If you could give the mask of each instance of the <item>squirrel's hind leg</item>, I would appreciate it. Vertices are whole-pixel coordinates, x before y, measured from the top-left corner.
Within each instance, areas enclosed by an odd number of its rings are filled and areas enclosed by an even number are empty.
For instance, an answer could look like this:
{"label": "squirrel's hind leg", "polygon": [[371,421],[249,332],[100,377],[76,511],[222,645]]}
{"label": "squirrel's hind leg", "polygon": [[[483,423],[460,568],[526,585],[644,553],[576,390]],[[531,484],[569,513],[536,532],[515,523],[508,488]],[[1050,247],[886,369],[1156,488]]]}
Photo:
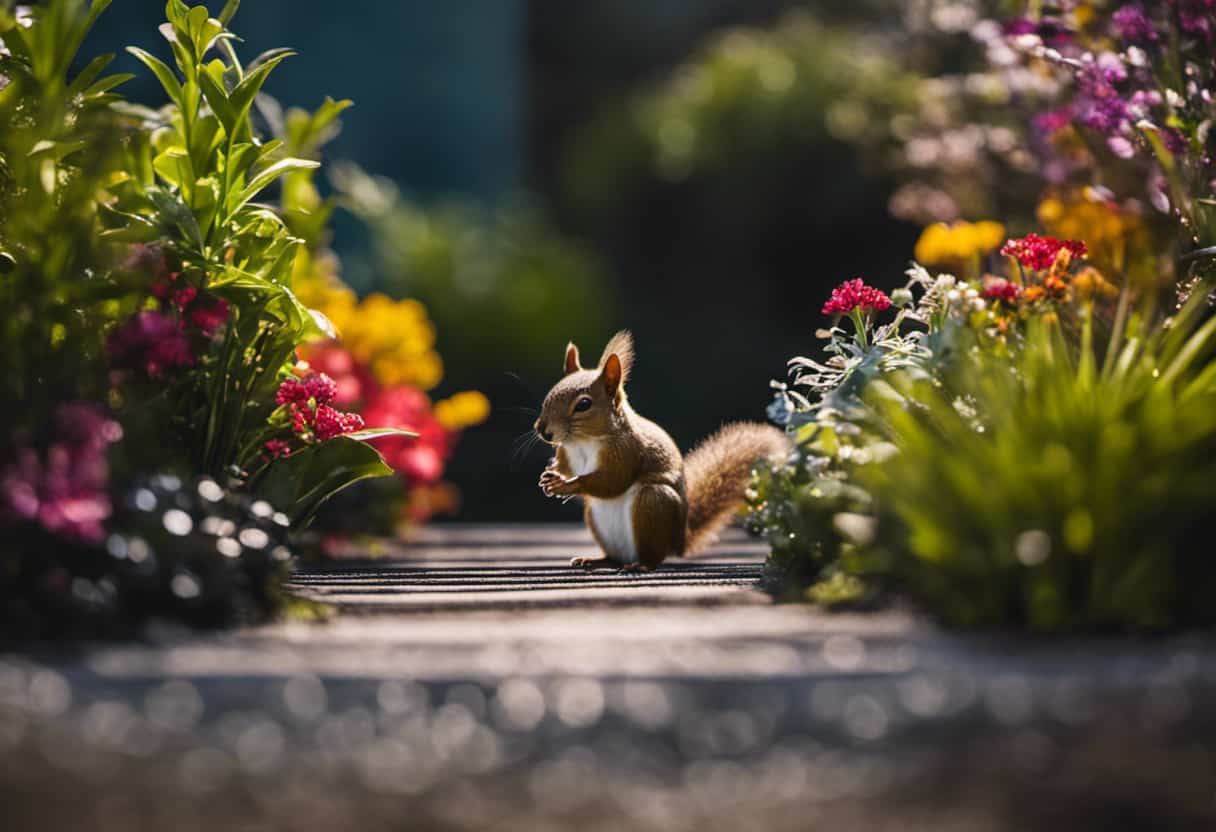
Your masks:
{"label": "squirrel's hind leg", "polygon": [[640,487],[632,505],[632,526],[637,558],[630,571],[650,571],[657,567],[668,557],[677,557],[683,554],[687,511],[683,497],[672,486],[664,484],[651,484]]}

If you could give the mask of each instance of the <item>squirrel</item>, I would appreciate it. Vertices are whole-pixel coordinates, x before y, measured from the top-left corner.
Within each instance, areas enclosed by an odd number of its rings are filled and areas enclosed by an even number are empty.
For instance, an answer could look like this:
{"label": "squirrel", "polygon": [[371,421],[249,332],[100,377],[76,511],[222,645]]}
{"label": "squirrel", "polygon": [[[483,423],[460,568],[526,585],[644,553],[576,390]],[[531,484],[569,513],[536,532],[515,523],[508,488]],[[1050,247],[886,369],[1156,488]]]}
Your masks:
{"label": "squirrel", "polygon": [[651,571],[667,558],[693,553],[712,542],[742,504],[753,465],[762,459],[783,456],[791,449],[789,438],[775,427],[757,423],[728,423],[684,458],[668,433],[632,408],[624,390],[634,364],[633,338],[627,330],[612,336],[594,370],[581,367],[578,347],[572,342],[566,346],[563,376],[545,398],[534,428],[541,440],[557,449],[538,481],[545,496],[567,499],[576,496],[584,499],[584,520],[603,553],[601,558],[572,558],[571,567],[588,569],[614,565],[626,572]]}

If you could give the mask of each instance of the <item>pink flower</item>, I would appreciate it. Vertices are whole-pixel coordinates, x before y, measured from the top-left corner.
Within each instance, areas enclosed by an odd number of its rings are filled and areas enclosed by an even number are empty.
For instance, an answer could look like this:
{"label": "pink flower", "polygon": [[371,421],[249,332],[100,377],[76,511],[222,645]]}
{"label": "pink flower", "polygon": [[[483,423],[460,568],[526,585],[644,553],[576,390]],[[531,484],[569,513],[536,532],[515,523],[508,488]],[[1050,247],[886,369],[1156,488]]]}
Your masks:
{"label": "pink flower", "polygon": [[305,385],[298,379],[294,377],[290,377],[282,382],[277,390],[275,399],[276,405],[280,406],[290,403],[298,403],[307,401],[309,397],[308,391]]}
{"label": "pink flower", "polygon": [[363,420],[358,414],[341,412],[328,405],[322,404],[317,407],[313,424],[315,436],[320,441],[326,441],[342,434],[351,432],[363,428]]}
{"label": "pink flower", "polygon": [[209,301],[201,300],[193,305],[187,313],[187,320],[205,336],[210,337],[220,330],[227,321],[230,313],[228,302],[222,299],[216,299]]}
{"label": "pink flower", "polygon": [[1016,258],[1023,267],[1035,270],[1045,270],[1051,267],[1062,250],[1068,250],[1073,258],[1086,257],[1087,248],[1084,242],[1060,240],[1052,237],[1044,237],[1031,233],[1022,238],[1008,240],[1000,250],[1002,255]]}
{"label": "pink flower", "polygon": [[1016,283],[1000,278],[990,281],[984,288],[981,295],[988,300],[1002,302],[1009,305],[1015,304],[1021,293],[1021,289]]}
{"label": "pink flower", "polygon": [[110,333],[106,344],[110,359],[115,366],[143,371],[152,378],[161,378],[167,370],[194,366],[196,360],[187,337],[173,318],[166,314],[150,310],[145,310],[137,313]]}
{"label": "pink flower", "polygon": [[858,278],[841,284],[832,291],[831,296],[822,309],[824,315],[849,314],[856,310],[864,312],[876,311],[881,312],[887,310],[891,304],[890,298],[884,293],[876,288],[865,285],[862,279]]}
{"label": "pink flower", "polygon": [[109,470],[106,455],[107,446],[121,437],[122,429],[95,404],[81,402],[62,404],[55,413],[56,440],[51,443],[42,459],[32,447],[18,448],[16,461],[0,472],[0,515],[35,522],[47,531],[65,539],[96,544],[104,538],[106,521],[113,510],[109,495]]}
{"label": "pink flower", "polygon": [[198,289],[192,286],[186,286],[172,292],[168,302],[179,312],[183,311],[198,297]]}
{"label": "pink flower", "polygon": [[305,379],[304,384],[309,396],[319,404],[325,404],[331,402],[338,393],[338,385],[333,379],[324,373],[314,373]]}
{"label": "pink flower", "polygon": [[279,458],[287,456],[291,453],[291,447],[289,442],[285,440],[270,440],[264,443],[264,447],[271,458]]}
{"label": "pink flower", "polygon": [[378,391],[369,401],[362,414],[370,427],[387,427],[408,429],[419,433],[418,437],[389,436],[372,441],[384,457],[386,462],[395,469],[410,486],[430,485],[439,481],[452,450],[455,437],[431,415],[431,402],[425,393],[411,386],[399,385]]}

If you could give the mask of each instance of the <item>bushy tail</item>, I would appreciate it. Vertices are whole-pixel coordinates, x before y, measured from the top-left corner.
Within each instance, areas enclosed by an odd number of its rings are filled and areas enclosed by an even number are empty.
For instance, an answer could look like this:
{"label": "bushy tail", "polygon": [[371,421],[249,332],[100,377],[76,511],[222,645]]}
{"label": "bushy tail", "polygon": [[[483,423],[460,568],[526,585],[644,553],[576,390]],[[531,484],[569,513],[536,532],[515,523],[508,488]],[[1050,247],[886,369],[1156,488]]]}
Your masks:
{"label": "bushy tail", "polygon": [[726,425],[695,448],[685,457],[685,475],[689,508],[686,553],[690,554],[713,542],[741,506],[753,467],[760,459],[785,456],[789,451],[791,443],[783,432],[774,427],[757,423],[733,423]]}

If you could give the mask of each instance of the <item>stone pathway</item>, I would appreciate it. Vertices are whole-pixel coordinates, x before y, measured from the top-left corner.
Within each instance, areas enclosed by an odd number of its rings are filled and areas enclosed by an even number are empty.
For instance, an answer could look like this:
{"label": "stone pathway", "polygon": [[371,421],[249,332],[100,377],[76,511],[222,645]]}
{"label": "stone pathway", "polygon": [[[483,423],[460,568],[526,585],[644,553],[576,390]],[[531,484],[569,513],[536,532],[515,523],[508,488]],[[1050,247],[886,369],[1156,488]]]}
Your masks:
{"label": "stone pathway", "polygon": [[377,560],[348,561],[296,575],[293,591],[335,605],[342,614],[324,625],[293,622],[229,634],[152,633],[148,643],[97,646],[78,652],[0,656],[0,829],[396,829],[607,830],[802,829],[821,826],[850,830],[1195,829],[1216,825],[1216,641],[1201,635],[1149,640],[1036,640],[944,634],[906,611],[832,616],[805,606],[775,606],[757,588],[764,547],[735,533],[708,554],[641,576],[572,572],[564,563],[593,549],[577,527],[461,527],[432,528],[409,547],[386,546]]}

